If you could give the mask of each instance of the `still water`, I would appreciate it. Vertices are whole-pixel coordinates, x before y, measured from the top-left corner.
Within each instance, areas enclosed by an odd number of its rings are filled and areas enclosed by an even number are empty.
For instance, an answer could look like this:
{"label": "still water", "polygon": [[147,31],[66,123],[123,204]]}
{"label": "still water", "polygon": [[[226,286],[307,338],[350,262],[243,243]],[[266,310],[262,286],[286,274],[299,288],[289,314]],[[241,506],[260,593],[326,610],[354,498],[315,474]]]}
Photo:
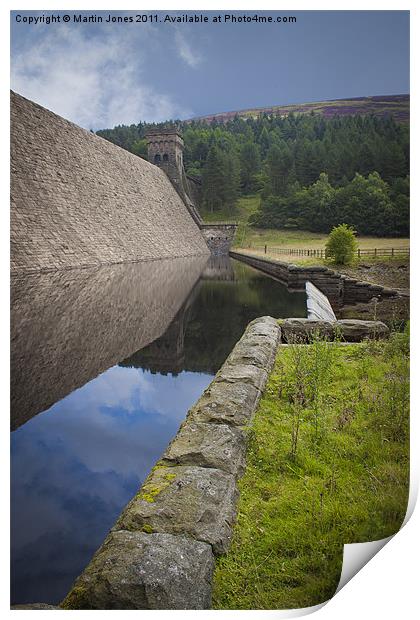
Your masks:
{"label": "still water", "polygon": [[12,282],[12,574],[12,603],[39,602],[57,603],[62,599],[101,543],[124,506],[131,498],[180,425],[188,409],[208,385],[251,319],[266,314],[277,317],[306,316],[306,298],[304,293],[290,292],[279,283],[242,263],[226,258],[196,258],[124,265],[27,276]]}

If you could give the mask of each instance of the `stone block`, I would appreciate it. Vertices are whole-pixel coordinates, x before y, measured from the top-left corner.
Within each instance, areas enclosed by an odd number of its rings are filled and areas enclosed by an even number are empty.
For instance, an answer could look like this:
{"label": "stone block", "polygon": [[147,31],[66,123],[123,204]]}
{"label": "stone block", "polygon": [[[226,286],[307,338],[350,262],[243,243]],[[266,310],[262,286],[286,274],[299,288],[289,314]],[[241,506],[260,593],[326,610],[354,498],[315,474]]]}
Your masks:
{"label": "stone block", "polygon": [[398,290],[390,288],[384,287],[382,287],[381,295],[384,296],[388,296],[392,297],[394,296],[398,296],[399,294]]}
{"label": "stone block", "polygon": [[239,383],[249,384],[260,391],[263,390],[268,378],[268,374],[267,371],[252,364],[225,363],[216,375],[214,382],[234,383],[241,382]]}
{"label": "stone block", "polygon": [[[270,369],[274,361],[276,348],[268,337],[261,337],[260,335],[250,334],[245,341],[240,340],[229,356],[226,361],[229,364],[237,364],[246,365],[251,364],[262,369]],[[278,334],[281,332],[278,329]]]}
{"label": "stone block", "polygon": [[290,318],[283,321],[281,326],[282,332],[282,340],[290,344],[306,342],[311,338],[315,337],[318,335],[323,338],[332,339],[334,335],[333,323],[327,321],[298,318]]}
{"label": "stone block", "polygon": [[244,335],[257,335],[268,336],[274,340],[278,338],[279,328],[278,322],[273,317],[267,316],[263,316],[255,319],[248,325]]}
{"label": "stone block", "polygon": [[369,338],[386,338],[389,334],[389,329],[385,324],[379,321],[350,320],[348,319],[331,322],[297,318],[287,319],[282,323],[282,336],[284,341],[290,344],[303,342],[307,342],[310,338],[318,336],[328,340],[332,340],[336,337],[348,342],[359,342],[364,339]]}
{"label": "stone block", "polygon": [[236,504],[238,495],[234,476],[217,469],[192,466],[176,466],[172,467],[158,466],[152,472],[136,496],[128,504],[113,529],[165,533],[184,535],[211,544],[216,555],[227,552],[232,533],[231,529],[236,516]]}
{"label": "stone block", "polygon": [[344,319],[342,320],[338,320],[336,324],[337,328],[345,341],[350,342],[360,342],[360,341],[368,338],[373,339],[373,338],[378,339],[389,337],[389,329],[383,322],[379,321],[351,320]]}
{"label": "stone block", "polygon": [[276,320],[271,317],[260,317],[249,324],[243,336],[236,345],[226,361],[227,364],[249,365],[250,364],[269,371],[273,365],[276,351],[280,338],[280,328]]}
{"label": "stone block", "polygon": [[188,420],[181,427],[178,433],[165,452],[162,459],[169,464],[194,465],[219,469],[237,477],[243,473],[245,464],[246,438],[245,432],[240,428],[223,424],[216,424],[198,423]]}
{"label": "stone block", "polygon": [[260,390],[249,383],[238,381],[234,382],[220,381],[213,381],[190,411],[187,418],[197,422],[228,424],[239,426],[245,425],[249,422],[253,415],[261,394]]}
{"label": "stone block", "polygon": [[155,534],[127,531],[115,531],[110,533],[103,545],[94,556],[91,562],[76,582],[60,607],[66,609],[208,609],[211,604],[212,575],[214,568],[214,558],[211,548],[208,544],[180,536],[162,533]]}

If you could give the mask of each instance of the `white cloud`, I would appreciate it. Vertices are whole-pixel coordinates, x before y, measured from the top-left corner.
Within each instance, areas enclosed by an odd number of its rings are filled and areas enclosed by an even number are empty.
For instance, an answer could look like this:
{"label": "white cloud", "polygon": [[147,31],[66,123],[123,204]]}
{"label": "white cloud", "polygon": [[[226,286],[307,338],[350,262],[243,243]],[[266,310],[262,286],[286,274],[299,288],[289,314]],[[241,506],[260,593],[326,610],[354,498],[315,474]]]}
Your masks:
{"label": "white cloud", "polygon": [[179,55],[191,68],[196,68],[202,61],[202,57],[197,51],[192,49],[189,43],[179,29],[175,33],[175,38],[176,48]]}
{"label": "white cloud", "polygon": [[[17,52],[12,59],[12,89],[64,117],[86,128],[101,128],[144,121],[160,121],[188,115],[189,111],[180,108],[170,96],[157,92],[152,85],[144,83],[142,76],[142,67],[145,60],[145,54],[134,31],[122,33],[115,29],[108,31],[104,29],[99,36],[85,35],[81,29],[57,27],[46,33],[42,39],[33,42]],[[142,29],[142,44],[147,43],[148,32]]]}
{"label": "white cloud", "polygon": [[[128,476],[138,471],[140,463],[147,470],[160,454],[184,418],[190,406],[196,401],[212,379],[211,375],[183,371],[177,376],[155,374],[141,369],[114,366],[55,404],[48,410],[33,418],[16,437],[22,436],[28,460],[38,458],[40,446],[48,456],[55,452],[54,460],[63,462],[70,457],[92,472],[114,471],[121,476]],[[33,476],[32,467],[28,469],[24,461],[19,467],[28,473],[20,472],[19,479],[24,480]],[[42,438],[42,442],[36,441],[31,433]],[[51,446],[46,452],[42,446]],[[58,445],[62,445],[63,449],[57,450]]]}

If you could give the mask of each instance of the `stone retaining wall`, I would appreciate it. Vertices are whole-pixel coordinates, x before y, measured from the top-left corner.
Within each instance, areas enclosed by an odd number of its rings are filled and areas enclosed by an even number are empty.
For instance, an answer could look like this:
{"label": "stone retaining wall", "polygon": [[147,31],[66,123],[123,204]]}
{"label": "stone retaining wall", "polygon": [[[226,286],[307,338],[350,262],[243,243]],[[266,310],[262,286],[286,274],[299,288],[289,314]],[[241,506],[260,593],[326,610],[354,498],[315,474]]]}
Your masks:
{"label": "stone retaining wall", "polygon": [[252,418],[271,371],[280,337],[280,328],[276,320],[270,317],[262,317],[251,322],[213,381],[189,412],[179,431],[136,495],[126,507],[104,542],[61,605],[64,609],[204,609],[210,607],[215,556],[225,553],[229,546],[235,521],[238,492],[236,484],[245,467],[246,427]]}
{"label": "stone retaining wall", "polygon": [[231,251],[229,255],[273,276],[285,284],[288,288],[298,290],[305,290],[305,284],[308,280],[327,296],[334,310],[346,305],[369,301],[374,297],[380,298],[397,296],[398,292],[396,290],[360,281],[341,274],[327,267],[321,266],[298,266],[253,255],[243,252]]}
{"label": "stone retaining wall", "polygon": [[346,342],[360,342],[366,339],[380,339],[389,337],[389,329],[382,321],[371,321],[348,319],[331,321],[297,318],[289,318],[281,321],[281,342],[286,344],[303,343],[310,341],[315,337],[320,337],[331,341],[335,339]]}

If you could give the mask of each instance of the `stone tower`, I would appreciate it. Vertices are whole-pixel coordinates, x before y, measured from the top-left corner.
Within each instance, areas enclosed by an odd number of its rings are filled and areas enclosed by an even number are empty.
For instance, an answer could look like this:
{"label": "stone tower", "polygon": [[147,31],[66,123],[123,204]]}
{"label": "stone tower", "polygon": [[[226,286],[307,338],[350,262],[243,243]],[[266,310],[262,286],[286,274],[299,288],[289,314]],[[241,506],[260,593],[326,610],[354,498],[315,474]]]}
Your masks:
{"label": "stone tower", "polygon": [[227,255],[236,232],[237,225],[233,223],[219,223],[205,224],[191,197],[192,195],[191,186],[184,169],[183,160],[184,141],[180,132],[174,128],[149,130],[145,136],[147,142],[149,162],[158,166],[164,170],[188,209],[192,217],[201,230],[203,236],[210,250],[213,255]]}
{"label": "stone tower", "polygon": [[185,181],[185,174],[183,164],[183,157],[184,143],[181,135],[179,131],[175,129],[161,129],[157,130],[151,130],[146,134],[146,138],[148,151],[148,158],[150,162],[162,168],[181,195],[186,194]]}

